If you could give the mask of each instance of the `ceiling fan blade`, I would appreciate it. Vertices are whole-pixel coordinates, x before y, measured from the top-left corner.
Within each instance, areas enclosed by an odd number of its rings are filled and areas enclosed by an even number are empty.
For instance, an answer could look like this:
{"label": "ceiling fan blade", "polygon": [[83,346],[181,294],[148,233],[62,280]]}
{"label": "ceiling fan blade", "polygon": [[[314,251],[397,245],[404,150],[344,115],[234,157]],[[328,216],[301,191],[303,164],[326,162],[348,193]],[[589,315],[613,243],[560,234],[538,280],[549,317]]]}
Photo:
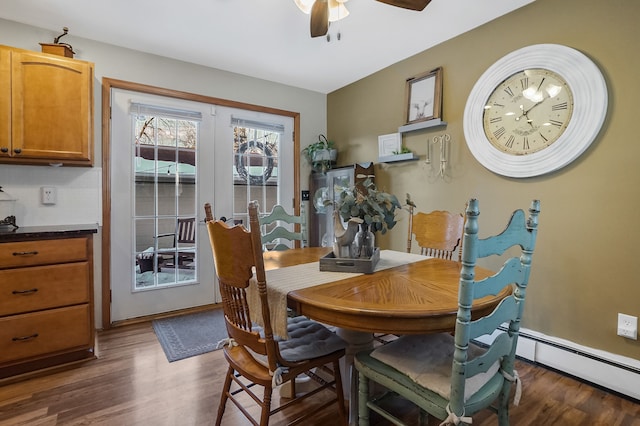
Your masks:
{"label": "ceiling fan blade", "polygon": [[311,10],[310,25],[310,33],[312,38],[326,35],[328,31],[329,21],[329,17],[328,0],[316,0],[313,5]]}
{"label": "ceiling fan blade", "polygon": [[377,0],[377,1],[394,6],[412,10],[421,11],[429,4],[431,0]]}

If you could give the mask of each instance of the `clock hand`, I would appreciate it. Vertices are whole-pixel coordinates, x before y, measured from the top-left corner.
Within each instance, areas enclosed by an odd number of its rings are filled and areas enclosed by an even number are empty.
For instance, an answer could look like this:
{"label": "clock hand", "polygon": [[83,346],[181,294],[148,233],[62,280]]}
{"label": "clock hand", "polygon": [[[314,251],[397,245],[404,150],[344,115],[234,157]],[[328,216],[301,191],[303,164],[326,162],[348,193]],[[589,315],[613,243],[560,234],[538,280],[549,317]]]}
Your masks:
{"label": "clock hand", "polygon": [[520,116],[515,118],[515,121],[520,121],[522,117],[525,117],[528,124],[533,128],[532,120],[527,116],[527,114],[533,107],[529,109],[529,110],[525,112],[524,110],[524,106],[521,104],[519,106],[522,112]]}
{"label": "clock hand", "polygon": [[519,107],[521,111],[521,115],[515,118],[515,121],[520,121],[520,120],[522,117],[526,117],[526,113],[524,111],[524,107],[521,103],[519,106]]}
{"label": "clock hand", "polygon": [[[523,115],[528,117],[527,114],[537,106],[542,103],[547,99],[544,95],[544,92],[543,94],[543,98],[541,101],[537,102],[530,108],[526,111],[523,110]],[[546,78],[542,78],[535,92],[535,93],[539,93],[542,86]],[[521,104],[521,108],[523,109],[522,106]],[[530,119],[529,122],[531,122]]]}
{"label": "clock hand", "polygon": [[523,115],[526,116],[527,116],[527,114],[537,106],[544,102],[547,98],[544,98],[544,99],[536,103],[530,108],[526,111],[523,112]]}

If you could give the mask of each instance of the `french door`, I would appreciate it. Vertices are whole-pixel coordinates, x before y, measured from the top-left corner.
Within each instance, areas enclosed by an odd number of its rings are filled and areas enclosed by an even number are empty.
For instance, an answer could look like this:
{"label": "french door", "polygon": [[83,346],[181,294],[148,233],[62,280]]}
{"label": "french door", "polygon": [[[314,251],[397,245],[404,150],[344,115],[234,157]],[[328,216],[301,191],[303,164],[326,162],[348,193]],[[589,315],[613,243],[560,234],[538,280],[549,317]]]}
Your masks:
{"label": "french door", "polygon": [[111,322],[215,303],[219,299],[208,238],[204,221],[204,202],[210,202],[214,208],[214,215],[239,223],[246,223],[246,207],[249,200],[257,199],[266,207],[282,201],[292,207],[293,189],[293,167],[292,118],[283,117],[112,88],[111,153]]}

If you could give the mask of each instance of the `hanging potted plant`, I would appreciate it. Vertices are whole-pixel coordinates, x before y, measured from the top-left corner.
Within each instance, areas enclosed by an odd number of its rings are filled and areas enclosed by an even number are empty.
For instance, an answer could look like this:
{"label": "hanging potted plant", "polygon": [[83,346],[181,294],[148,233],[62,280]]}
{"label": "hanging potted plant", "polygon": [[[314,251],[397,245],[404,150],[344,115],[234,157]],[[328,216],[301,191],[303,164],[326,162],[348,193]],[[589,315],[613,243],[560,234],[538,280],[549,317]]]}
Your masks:
{"label": "hanging potted plant", "polygon": [[322,133],[318,138],[318,141],[309,145],[301,151],[314,171],[325,173],[328,170],[336,163],[337,157],[337,149],[336,149],[333,141],[328,140]]}

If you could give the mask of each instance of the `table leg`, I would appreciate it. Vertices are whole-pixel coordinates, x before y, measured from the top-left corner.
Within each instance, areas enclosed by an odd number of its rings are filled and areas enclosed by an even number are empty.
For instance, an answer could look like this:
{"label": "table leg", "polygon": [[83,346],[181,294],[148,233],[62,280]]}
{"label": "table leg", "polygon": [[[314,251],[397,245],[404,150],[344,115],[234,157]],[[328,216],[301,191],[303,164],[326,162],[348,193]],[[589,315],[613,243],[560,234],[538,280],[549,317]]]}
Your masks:
{"label": "table leg", "polygon": [[353,360],[356,353],[363,350],[371,349],[373,346],[373,334],[371,333],[356,331],[337,327],[335,332],[344,340],[348,343],[345,356],[341,363],[341,374],[345,397],[349,402],[349,425],[356,426],[358,422],[358,383],[357,372],[353,367]]}

